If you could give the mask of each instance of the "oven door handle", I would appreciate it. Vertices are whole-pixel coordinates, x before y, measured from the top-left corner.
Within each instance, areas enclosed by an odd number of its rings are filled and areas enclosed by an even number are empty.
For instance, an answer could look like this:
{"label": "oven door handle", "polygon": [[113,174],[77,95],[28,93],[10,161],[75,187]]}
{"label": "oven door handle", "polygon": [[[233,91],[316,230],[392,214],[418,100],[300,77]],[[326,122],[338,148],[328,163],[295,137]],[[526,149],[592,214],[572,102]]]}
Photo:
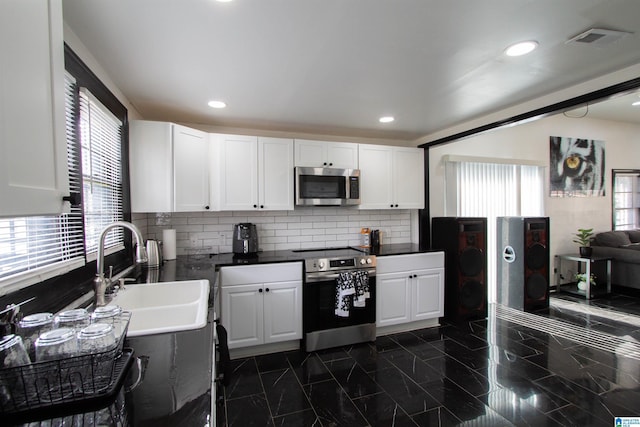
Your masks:
{"label": "oven door handle", "polygon": [[[318,274],[308,273],[305,277],[305,283],[316,283],[321,282],[332,281],[336,280],[339,276],[340,272],[330,273],[323,272]],[[369,277],[375,277],[376,274],[375,271],[367,271]]]}

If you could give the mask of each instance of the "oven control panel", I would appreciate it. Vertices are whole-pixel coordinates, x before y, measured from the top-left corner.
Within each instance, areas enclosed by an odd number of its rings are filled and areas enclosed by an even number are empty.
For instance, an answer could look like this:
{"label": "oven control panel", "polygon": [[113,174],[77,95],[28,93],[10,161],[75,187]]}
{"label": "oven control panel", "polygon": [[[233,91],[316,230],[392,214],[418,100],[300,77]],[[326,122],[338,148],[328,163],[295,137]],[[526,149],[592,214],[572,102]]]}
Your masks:
{"label": "oven control panel", "polygon": [[305,268],[306,272],[323,272],[336,271],[365,268],[366,269],[375,268],[376,264],[376,257],[372,255],[367,255],[367,256],[328,258],[309,259],[305,260]]}

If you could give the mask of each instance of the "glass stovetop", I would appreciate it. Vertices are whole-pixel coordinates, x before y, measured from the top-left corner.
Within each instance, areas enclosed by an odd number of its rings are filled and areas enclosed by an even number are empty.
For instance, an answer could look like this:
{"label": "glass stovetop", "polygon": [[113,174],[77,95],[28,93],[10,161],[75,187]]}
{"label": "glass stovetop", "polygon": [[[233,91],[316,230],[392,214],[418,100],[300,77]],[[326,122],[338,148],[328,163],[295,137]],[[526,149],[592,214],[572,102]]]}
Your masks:
{"label": "glass stovetop", "polygon": [[305,253],[305,256],[320,258],[349,257],[360,256],[365,252],[362,249],[354,247],[330,247],[328,248],[298,249],[291,251],[297,253]]}

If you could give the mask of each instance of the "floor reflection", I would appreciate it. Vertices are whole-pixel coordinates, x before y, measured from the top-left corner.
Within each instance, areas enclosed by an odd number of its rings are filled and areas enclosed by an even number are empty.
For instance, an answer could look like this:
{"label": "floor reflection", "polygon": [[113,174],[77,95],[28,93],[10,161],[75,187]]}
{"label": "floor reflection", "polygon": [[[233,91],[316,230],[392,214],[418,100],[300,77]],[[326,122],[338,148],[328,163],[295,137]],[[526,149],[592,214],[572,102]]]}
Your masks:
{"label": "floor reflection", "polygon": [[442,425],[479,426],[589,426],[612,425],[614,416],[637,416],[640,399],[640,306],[637,299],[620,296],[587,303],[567,297],[553,296],[549,309],[519,317],[491,304],[487,319],[458,324],[446,323],[439,327],[379,337],[376,342],[309,353],[294,351],[232,361],[234,372],[231,385],[226,389],[220,425],[237,426],[251,425],[418,426]]}

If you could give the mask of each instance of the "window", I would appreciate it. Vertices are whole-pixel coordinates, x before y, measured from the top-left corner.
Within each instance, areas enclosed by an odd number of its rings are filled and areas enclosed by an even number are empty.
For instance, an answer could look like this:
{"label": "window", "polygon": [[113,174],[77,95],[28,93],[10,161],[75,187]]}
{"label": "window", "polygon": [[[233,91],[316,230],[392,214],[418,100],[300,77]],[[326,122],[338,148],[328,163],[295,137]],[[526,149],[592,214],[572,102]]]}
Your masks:
{"label": "window", "polygon": [[612,228],[615,230],[628,230],[640,228],[640,170],[614,170],[612,172],[613,189],[612,206]]}
{"label": "window", "polygon": [[[122,185],[121,170],[121,154],[122,122],[115,117],[98,101],[91,94],[87,89],[81,88],[79,97],[80,113],[80,135],[82,158],[83,199],[85,226],[85,242],[87,254],[97,253],[98,241],[101,232],[109,224],[123,219]],[[124,234],[122,228],[118,228],[109,233],[105,241],[105,248],[123,248]]]}
{"label": "window", "polygon": [[[82,194],[82,206],[72,206],[70,212],[56,216],[0,219],[0,295],[73,271],[77,281],[79,267],[87,270],[81,277],[91,278],[95,273],[95,265],[89,266],[88,262],[95,259],[99,235],[107,224],[117,220],[130,219],[125,213],[126,169],[122,163],[123,147],[126,141],[126,110],[73,53],[65,45],[65,62],[67,69],[65,79],[66,132],[70,187],[72,193]],[[125,246],[124,232],[119,228],[109,233],[106,240],[107,253],[114,253],[110,264],[118,266],[118,260],[131,259],[131,249]]]}
{"label": "window", "polygon": [[502,163],[492,163],[488,160],[449,156],[446,160],[446,192],[445,215],[467,217],[487,217],[487,273],[488,297],[491,302],[496,301],[496,292],[495,285],[497,277],[496,267],[497,261],[496,218],[502,216],[544,216],[544,168],[524,161],[520,164]]}

